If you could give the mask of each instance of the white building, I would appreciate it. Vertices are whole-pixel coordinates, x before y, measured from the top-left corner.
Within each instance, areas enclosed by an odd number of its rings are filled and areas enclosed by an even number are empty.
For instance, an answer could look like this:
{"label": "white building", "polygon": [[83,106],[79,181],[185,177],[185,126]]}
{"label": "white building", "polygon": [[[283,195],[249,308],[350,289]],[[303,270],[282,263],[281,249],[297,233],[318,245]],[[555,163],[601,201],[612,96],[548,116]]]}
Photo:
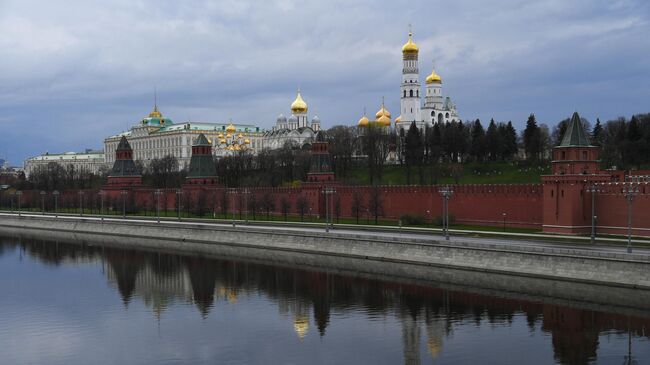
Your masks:
{"label": "white building", "polygon": [[169,155],[176,157],[180,169],[189,166],[191,155],[191,148],[199,134],[203,133],[213,145],[213,152],[218,158],[237,151],[246,150],[255,153],[262,148],[262,140],[263,134],[259,127],[246,124],[190,122],[175,124],[171,119],[163,117],[162,113],[155,106],[153,111],[137,125],[133,126],[129,131],[106,138],[104,142],[107,165],[112,165],[115,159],[115,151],[121,137],[125,136],[132,148],[134,160],[142,161],[145,165],[155,158],[162,158]]}
{"label": "white building", "polygon": [[282,148],[288,142],[302,149],[313,142],[315,135],[321,128],[320,120],[317,115],[311,119],[311,123],[308,122],[308,105],[302,98],[299,90],[296,97],[291,106],[291,116],[287,119],[282,113],[277,117],[276,124],[272,129],[263,133],[262,144],[263,148],[274,149]]}
{"label": "white building", "polygon": [[402,47],[403,63],[402,78],[400,100],[400,111],[401,115],[395,119],[395,125],[397,130],[407,131],[413,121],[420,129],[424,128],[425,124],[430,125],[437,123],[447,123],[460,120],[456,107],[449,97],[443,96],[442,87],[442,79],[436,72],[434,68],[425,80],[426,84],[424,98],[424,105],[422,105],[420,92],[421,88],[419,80],[419,66],[418,62],[419,48],[412,38],[412,33],[409,32],[409,38],[406,44]]}
{"label": "white building", "polygon": [[29,158],[24,161],[24,170],[27,178],[40,167],[46,167],[50,163],[56,163],[65,169],[96,174],[101,173],[106,167],[104,152],[100,151],[87,150],[79,153],[75,152],[69,152],[58,154],[53,154],[47,153],[37,156]]}

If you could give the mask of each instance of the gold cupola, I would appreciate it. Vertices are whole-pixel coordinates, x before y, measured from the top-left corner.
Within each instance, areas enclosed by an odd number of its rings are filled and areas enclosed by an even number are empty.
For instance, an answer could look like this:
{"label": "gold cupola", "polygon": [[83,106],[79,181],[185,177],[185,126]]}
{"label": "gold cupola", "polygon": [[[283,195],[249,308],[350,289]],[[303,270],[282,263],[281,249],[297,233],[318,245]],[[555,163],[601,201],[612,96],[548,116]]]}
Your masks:
{"label": "gold cupola", "polygon": [[363,116],[359,119],[358,124],[359,127],[367,127],[369,123],[369,120],[364,112]]}
{"label": "gold cupola", "polygon": [[157,109],[157,105],[155,105],[153,110],[149,115],[150,118],[162,118],[162,116],[161,112]]}
{"label": "gold cupola", "polygon": [[427,76],[425,80],[426,82],[426,84],[438,83],[442,83],[441,77],[436,73],[435,69],[433,69],[430,75]]}
{"label": "gold cupola", "polygon": [[412,36],[412,32],[409,32],[409,38],[407,42],[403,45],[402,50],[403,54],[406,55],[406,54],[417,55],[419,51],[419,48],[415,42],[413,42]]}
{"label": "gold cupola", "polygon": [[381,116],[385,116],[390,119],[391,118],[391,114],[385,107],[384,102],[382,99],[382,104],[380,109],[379,110],[375,115],[375,119],[378,120]]}
{"label": "gold cupola", "polygon": [[302,99],[300,91],[298,91],[296,98],[291,105],[291,109],[292,113],[297,114],[302,114],[307,113],[308,109],[306,102]]}
{"label": "gold cupola", "polygon": [[231,123],[226,127],[226,132],[230,133],[229,134],[234,132],[236,131],[236,127]]}

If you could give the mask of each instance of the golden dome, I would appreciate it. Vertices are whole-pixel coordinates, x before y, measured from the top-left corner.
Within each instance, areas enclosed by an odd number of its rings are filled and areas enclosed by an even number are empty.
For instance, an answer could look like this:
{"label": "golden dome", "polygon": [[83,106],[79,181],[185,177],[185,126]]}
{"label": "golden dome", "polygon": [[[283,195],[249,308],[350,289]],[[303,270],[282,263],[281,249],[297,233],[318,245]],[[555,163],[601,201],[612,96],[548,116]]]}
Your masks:
{"label": "golden dome", "polygon": [[152,112],[149,115],[150,118],[162,118],[162,114],[161,113],[157,108],[157,106],[154,106],[154,108]]}
{"label": "golden dome", "polygon": [[241,139],[243,136],[240,132],[238,135],[238,139],[239,137]]}
{"label": "golden dome", "polygon": [[432,70],[431,74],[426,77],[426,82],[427,84],[436,83],[441,83],[441,77],[435,72],[435,68],[434,70]]}
{"label": "golden dome", "polygon": [[244,144],[249,144],[252,142],[248,139],[245,139],[244,142]]}
{"label": "golden dome", "polygon": [[222,144],[225,144],[227,142],[226,139],[222,138],[218,141]]}
{"label": "golden dome", "polygon": [[308,109],[308,107],[306,103],[302,98],[300,92],[299,90],[296,98],[291,105],[291,109],[292,113],[296,114],[297,113],[307,113]]}
{"label": "golden dome", "polygon": [[224,135],[223,133],[219,133],[218,136],[219,139],[221,139],[225,136]]}
{"label": "golden dome", "polygon": [[368,126],[369,122],[369,120],[366,116],[365,114],[359,119],[358,124],[359,125],[357,126],[364,127]]}
{"label": "golden dome", "polygon": [[395,119],[395,123],[400,123],[401,121],[401,115],[399,116]]}
{"label": "golden dome", "polygon": [[231,123],[227,126],[226,131],[230,133],[231,133],[236,131],[236,127]]}
{"label": "golden dome", "polygon": [[376,113],[375,117],[378,121],[381,116],[385,116],[389,118],[389,119],[391,118],[391,114],[385,107],[383,102],[382,101],[382,105],[379,111]]}
{"label": "golden dome", "polygon": [[419,48],[416,43],[413,42],[412,37],[412,32],[409,32],[409,38],[407,42],[403,45],[402,50],[403,54],[416,54],[419,52]]}
{"label": "golden dome", "polygon": [[231,137],[232,139],[232,134],[230,133],[229,132],[226,136],[226,138],[230,139]]}
{"label": "golden dome", "polygon": [[381,117],[377,119],[377,123],[381,126],[389,127],[391,125],[391,121],[390,118],[385,115],[382,115]]}

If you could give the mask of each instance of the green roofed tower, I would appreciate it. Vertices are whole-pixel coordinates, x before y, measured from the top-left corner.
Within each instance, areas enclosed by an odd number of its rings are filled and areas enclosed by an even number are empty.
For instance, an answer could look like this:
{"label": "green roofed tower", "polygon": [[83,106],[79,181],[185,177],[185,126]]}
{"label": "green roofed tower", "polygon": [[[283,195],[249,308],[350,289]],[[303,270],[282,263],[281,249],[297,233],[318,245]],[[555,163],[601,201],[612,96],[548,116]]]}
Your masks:
{"label": "green roofed tower", "polygon": [[217,175],[212,152],[212,145],[202,132],[198,136],[195,142],[192,146],[192,153],[187,180],[187,185],[212,185],[217,183]]}
{"label": "green roofed tower", "polygon": [[574,112],[569,122],[560,144],[559,143],[559,147],[584,146],[591,146],[590,142],[582,124],[581,119],[578,113]]}

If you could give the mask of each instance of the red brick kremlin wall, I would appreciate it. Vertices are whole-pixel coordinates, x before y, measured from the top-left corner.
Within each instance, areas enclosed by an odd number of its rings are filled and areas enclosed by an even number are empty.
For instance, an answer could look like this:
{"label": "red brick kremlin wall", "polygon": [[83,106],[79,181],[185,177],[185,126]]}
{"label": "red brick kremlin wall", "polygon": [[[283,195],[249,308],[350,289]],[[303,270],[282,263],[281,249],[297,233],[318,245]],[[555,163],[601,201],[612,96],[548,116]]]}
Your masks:
{"label": "red brick kremlin wall", "polygon": [[[499,226],[503,225],[503,212],[508,227],[525,227],[541,229],[543,221],[551,218],[545,217],[554,212],[543,212],[543,190],[541,184],[524,184],[520,185],[452,185],[454,192],[448,208],[456,223],[472,225]],[[379,186],[383,209],[379,220],[397,220],[404,214],[420,216],[429,221],[441,217],[442,201],[437,186]],[[246,211],[245,207],[243,189],[236,189],[234,194],[228,193],[231,189],[203,186],[183,188],[181,208],[183,213],[202,214],[209,218],[213,212],[222,213],[225,193],[229,215],[233,210],[233,201],[237,216]],[[248,197],[254,195],[257,202],[257,215],[264,214],[260,203],[264,195],[270,195],[275,207],[270,213],[276,216],[281,215],[281,200],[284,196],[290,203],[290,214],[297,215],[296,201],[303,195],[308,201],[306,216],[322,217],[326,213],[322,185],[305,183],[301,188],[251,188]],[[595,195],[598,233],[627,234],[627,201],[621,193],[622,184],[605,183],[601,193]],[[336,191],[333,199],[340,199],[340,217],[354,218],[352,206],[355,192],[361,197],[360,222],[373,221],[373,211],[369,206],[373,189],[369,186],[351,186],[331,185]],[[639,192],[632,204],[632,226],[634,235],[650,236],[650,185],[641,182]],[[156,189],[144,187],[124,188],[128,193],[125,200],[127,211],[148,212],[149,216],[155,213]],[[577,201],[574,214],[585,222],[584,233],[588,233],[591,213],[591,194],[578,187],[575,192],[554,198]],[[121,189],[105,188],[104,207],[118,213],[123,210]],[[161,189],[160,210],[176,211],[178,207],[176,189]],[[59,209],[65,208],[78,210],[80,197],[77,191],[63,191],[59,197]],[[21,201],[22,207],[41,210],[41,196],[39,191],[24,191]],[[98,212],[100,205],[99,190],[85,190],[82,203],[86,209],[91,208]],[[54,199],[49,191],[45,196],[46,210],[54,211]],[[0,206],[9,207],[9,193],[0,193]],[[13,196],[15,208],[17,206],[17,197]]]}

